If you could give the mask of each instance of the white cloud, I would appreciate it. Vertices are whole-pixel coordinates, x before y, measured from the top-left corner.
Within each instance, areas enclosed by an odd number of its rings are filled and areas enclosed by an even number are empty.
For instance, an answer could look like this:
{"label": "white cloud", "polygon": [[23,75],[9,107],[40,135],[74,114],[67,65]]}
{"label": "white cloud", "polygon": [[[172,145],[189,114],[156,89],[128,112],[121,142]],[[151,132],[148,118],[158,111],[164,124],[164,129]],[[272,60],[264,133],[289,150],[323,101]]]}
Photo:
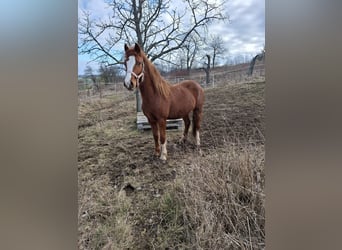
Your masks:
{"label": "white cloud", "polygon": [[[214,24],[209,27],[208,30],[209,35],[221,35],[226,44],[227,51],[229,52],[229,56],[233,56],[259,53],[263,48],[265,44],[265,1],[255,0],[229,0],[226,4],[226,11],[230,17],[231,23],[226,23]],[[112,12],[111,8],[102,0],[79,0],[79,14],[81,9],[90,10],[95,18],[107,18]],[[172,6],[176,5],[180,9],[185,9],[184,3],[180,0],[171,1]],[[80,64],[79,71],[81,74],[84,70]],[[208,0],[211,2],[220,2],[223,0]],[[165,16],[165,20],[169,20]]]}
{"label": "white cloud", "polygon": [[82,14],[82,10],[87,10],[91,11],[92,17],[96,19],[101,19],[107,17],[112,11],[110,6],[103,0],[79,0],[78,3],[78,10],[79,18]]}
{"label": "white cloud", "polygon": [[227,43],[226,47],[228,50],[230,55],[249,54],[259,53],[264,46],[265,42],[265,1],[255,0],[231,0],[227,2],[227,11],[230,17],[231,23],[224,26],[217,27],[212,30],[219,31],[222,36],[224,41]]}

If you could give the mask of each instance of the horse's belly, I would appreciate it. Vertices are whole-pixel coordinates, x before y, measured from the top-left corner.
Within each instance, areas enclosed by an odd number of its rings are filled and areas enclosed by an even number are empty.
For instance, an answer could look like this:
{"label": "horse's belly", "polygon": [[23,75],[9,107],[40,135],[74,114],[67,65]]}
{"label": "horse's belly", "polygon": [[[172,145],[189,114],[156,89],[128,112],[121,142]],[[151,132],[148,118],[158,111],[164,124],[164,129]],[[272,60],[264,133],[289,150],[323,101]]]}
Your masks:
{"label": "horse's belly", "polygon": [[170,119],[175,119],[182,118],[186,116],[194,109],[194,105],[191,105],[191,106],[180,108],[175,108],[174,106],[170,108],[170,111],[168,117]]}

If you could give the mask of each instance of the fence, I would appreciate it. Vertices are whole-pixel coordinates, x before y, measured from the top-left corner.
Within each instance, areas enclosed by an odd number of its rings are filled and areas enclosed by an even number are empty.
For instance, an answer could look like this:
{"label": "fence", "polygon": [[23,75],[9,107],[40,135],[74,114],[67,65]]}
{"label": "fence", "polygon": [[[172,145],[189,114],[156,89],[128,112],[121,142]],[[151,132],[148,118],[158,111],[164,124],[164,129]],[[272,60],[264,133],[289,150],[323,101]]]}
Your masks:
{"label": "fence", "polygon": [[[249,68],[249,65],[244,65],[237,67],[235,66],[212,70],[210,73],[210,81],[208,85],[206,83],[206,74],[199,72],[187,75],[179,75],[171,77],[164,77],[166,81],[171,82],[169,83],[174,84],[184,80],[194,80],[198,82],[201,86],[205,87],[209,87],[222,86],[227,84],[263,81],[265,80],[265,65],[260,63],[254,66],[253,74],[249,76],[247,72]],[[123,81],[119,82],[111,83],[101,85],[102,96],[109,95],[114,92],[115,93],[119,93],[127,91],[123,85]],[[79,98],[87,98],[91,96],[100,95],[99,91],[93,88],[85,88],[79,87]]]}
{"label": "fence", "polygon": [[101,89],[94,88],[93,86],[89,85],[82,86],[82,84],[79,84],[79,88],[78,93],[79,98],[82,99],[98,96],[104,97],[105,96],[110,95],[113,93],[117,93],[128,92],[126,88],[124,88],[123,83],[123,81],[119,82],[109,83],[101,83],[100,87]]}
{"label": "fence", "polygon": [[245,66],[235,69],[230,70],[228,69],[211,71],[210,76],[210,81],[208,85],[206,83],[206,73],[200,73],[180,76],[170,77],[164,78],[171,83],[177,83],[184,80],[194,80],[200,83],[204,87],[213,87],[227,84],[232,83],[239,83],[250,82],[261,81],[265,80],[265,64],[259,64],[254,66],[253,74],[249,76],[247,73],[249,66]]}

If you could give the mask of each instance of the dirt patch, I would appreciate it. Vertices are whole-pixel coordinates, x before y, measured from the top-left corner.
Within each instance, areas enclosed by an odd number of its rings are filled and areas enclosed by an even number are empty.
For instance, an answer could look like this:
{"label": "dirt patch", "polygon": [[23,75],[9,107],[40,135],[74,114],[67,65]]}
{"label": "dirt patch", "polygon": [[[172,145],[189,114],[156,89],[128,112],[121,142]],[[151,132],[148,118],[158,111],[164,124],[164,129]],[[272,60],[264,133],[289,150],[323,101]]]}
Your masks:
{"label": "dirt patch", "polygon": [[260,143],[264,143],[265,139],[265,111],[264,88],[264,83],[252,84],[234,85],[224,88],[211,89],[206,92],[206,102],[204,108],[204,116],[202,128],[202,140],[205,148],[211,148],[220,147],[220,145],[224,145],[228,142],[235,143],[244,143],[249,142]]}
{"label": "dirt patch", "polygon": [[[175,214],[176,221],[168,221],[166,214],[180,212],[172,210],[182,206],[177,200],[177,195],[170,195],[170,190],[174,190],[175,186],[187,173],[184,169],[193,167],[194,162],[206,164],[213,163],[212,155],[221,152],[220,157],[232,147],[236,148],[242,145],[262,146],[265,141],[265,101],[264,96],[265,83],[237,84],[204,90],[206,98],[201,133],[201,152],[198,151],[191,141],[182,144],[178,142],[182,134],[181,130],[173,130],[167,131],[167,138],[168,160],[163,162],[153,156],[154,145],[151,131],[138,132],[136,128],[135,98],[133,93],[121,95],[111,95],[107,94],[105,98],[81,100],[79,107],[79,154],[78,158],[79,180],[79,249],[104,248],[120,248],[149,249],[155,246],[166,247],[171,245],[170,241],[182,244],[191,238],[178,221],[181,215]],[[252,197],[239,191],[237,200],[241,203],[249,203]],[[119,198],[125,206],[113,205]],[[117,237],[118,234],[131,240],[129,242]],[[173,229],[166,224],[169,223],[176,225]],[[125,229],[124,223],[130,226]],[[171,230],[180,230],[178,233]],[[222,162],[217,158],[218,163]]]}

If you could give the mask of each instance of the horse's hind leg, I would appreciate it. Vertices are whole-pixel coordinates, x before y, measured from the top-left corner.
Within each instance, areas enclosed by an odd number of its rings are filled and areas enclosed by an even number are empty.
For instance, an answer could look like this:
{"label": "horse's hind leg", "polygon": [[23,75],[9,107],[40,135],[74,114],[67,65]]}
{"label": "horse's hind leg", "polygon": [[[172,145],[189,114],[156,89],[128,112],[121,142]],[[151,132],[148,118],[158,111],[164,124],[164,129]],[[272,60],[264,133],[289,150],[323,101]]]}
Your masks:
{"label": "horse's hind leg", "polygon": [[190,125],[190,123],[191,123],[188,115],[184,117],[183,118],[185,127],[182,138],[181,138],[180,142],[182,142],[186,141]]}
{"label": "horse's hind leg", "polygon": [[202,118],[202,108],[195,108],[193,112],[193,127],[192,131],[196,141],[196,146],[200,147],[200,133],[199,135],[200,126]]}

